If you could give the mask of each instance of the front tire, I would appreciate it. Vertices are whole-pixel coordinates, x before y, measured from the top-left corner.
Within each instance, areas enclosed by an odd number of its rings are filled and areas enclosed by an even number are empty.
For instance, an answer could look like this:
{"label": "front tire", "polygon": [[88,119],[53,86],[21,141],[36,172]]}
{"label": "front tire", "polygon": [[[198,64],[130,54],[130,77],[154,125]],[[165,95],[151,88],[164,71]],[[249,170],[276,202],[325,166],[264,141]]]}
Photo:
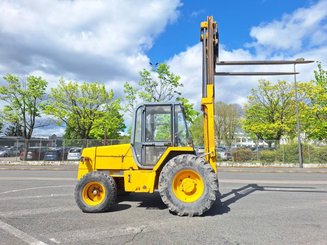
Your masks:
{"label": "front tire", "polygon": [[102,172],[94,171],[96,172],[91,172],[87,174],[80,180],[76,186],[74,196],[75,196],[75,200],[78,206],[83,212],[92,213],[104,212],[107,211],[115,204],[117,195],[117,190],[115,182],[113,178]]}
{"label": "front tire", "polygon": [[209,210],[216,200],[218,189],[218,179],[216,174],[208,163],[203,158],[192,155],[185,154],[173,158],[166,164],[161,172],[159,179],[159,192],[163,201],[168,207],[171,212],[181,216],[198,216]]}

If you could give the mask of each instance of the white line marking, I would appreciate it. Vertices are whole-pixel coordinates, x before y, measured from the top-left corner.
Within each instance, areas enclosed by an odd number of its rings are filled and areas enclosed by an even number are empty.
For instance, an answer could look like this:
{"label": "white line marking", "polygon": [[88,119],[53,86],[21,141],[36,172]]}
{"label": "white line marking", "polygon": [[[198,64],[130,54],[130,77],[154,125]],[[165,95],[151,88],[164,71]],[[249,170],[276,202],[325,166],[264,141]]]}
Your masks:
{"label": "white line marking", "polygon": [[0,228],[3,230],[16,237],[30,245],[45,245],[47,244],[41,241],[40,241],[26,233],[0,220]]}
{"label": "white line marking", "polygon": [[[64,244],[77,243],[81,241],[87,244],[92,244],[86,241],[96,241],[100,239],[109,238],[115,238],[115,237],[132,235],[136,236],[138,234],[159,231],[166,228],[170,229],[172,227],[185,225],[186,222],[189,226],[188,217],[177,219],[174,217],[170,217],[164,220],[160,220],[146,221],[142,224],[142,222],[134,222],[127,225],[111,226],[112,227],[100,228],[82,229],[74,230],[45,234],[47,237],[55,238],[57,242]],[[196,222],[195,225],[199,225]],[[193,217],[192,219],[197,219]],[[168,242],[165,243],[169,244]]]}
{"label": "white line marking", "polygon": [[48,181],[48,180],[51,181],[77,181],[77,179],[75,178],[67,178],[59,177],[61,178],[49,177],[0,177],[0,180],[38,180],[45,181],[43,180]]}
{"label": "white line marking", "polygon": [[60,244],[60,242],[58,242],[55,238],[51,238],[48,240],[52,241],[57,244]]}
{"label": "white line marking", "polygon": [[56,194],[42,195],[30,196],[8,197],[4,197],[0,199],[0,201],[17,200],[33,199],[44,198],[60,197],[73,196],[73,194],[71,193],[69,194]]}
{"label": "white line marking", "polygon": [[77,206],[74,206],[70,207],[54,207],[44,208],[30,209],[20,210],[5,212],[0,212],[0,216],[7,218],[10,218],[24,216],[30,216],[42,214],[57,213],[72,211],[76,211],[79,210]]}
{"label": "white line marking", "polygon": [[0,195],[5,194],[17,192],[31,190],[43,189],[52,188],[70,187],[74,187],[76,185],[59,185],[57,186],[47,186],[35,187],[29,188],[19,189],[13,190],[2,192],[1,191]]}
{"label": "white line marking", "polygon": [[55,239],[59,243],[67,244],[70,243],[77,243],[80,241],[86,242],[87,241],[96,240],[106,238],[112,238],[120,236],[134,235],[139,233],[153,231],[158,223],[154,222],[150,225],[148,224],[136,226],[109,227],[101,229],[97,228],[90,229],[74,230],[70,231],[53,233],[47,235]]}

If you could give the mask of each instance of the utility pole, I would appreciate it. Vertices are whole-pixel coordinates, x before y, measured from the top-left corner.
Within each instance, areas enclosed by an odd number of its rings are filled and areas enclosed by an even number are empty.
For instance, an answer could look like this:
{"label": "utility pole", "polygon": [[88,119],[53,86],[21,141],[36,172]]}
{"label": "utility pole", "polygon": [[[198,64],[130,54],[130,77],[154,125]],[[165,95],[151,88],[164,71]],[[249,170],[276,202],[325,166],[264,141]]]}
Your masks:
{"label": "utility pole", "polygon": [[[303,157],[302,153],[301,134],[299,118],[299,106],[297,88],[296,70],[296,63],[294,63],[294,85],[295,93],[296,111],[296,119],[297,129],[298,145],[299,163],[299,167],[302,168],[303,168]],[[296,61],[304,61],[304,58],[298,58],[300,59],[296,59]]]}

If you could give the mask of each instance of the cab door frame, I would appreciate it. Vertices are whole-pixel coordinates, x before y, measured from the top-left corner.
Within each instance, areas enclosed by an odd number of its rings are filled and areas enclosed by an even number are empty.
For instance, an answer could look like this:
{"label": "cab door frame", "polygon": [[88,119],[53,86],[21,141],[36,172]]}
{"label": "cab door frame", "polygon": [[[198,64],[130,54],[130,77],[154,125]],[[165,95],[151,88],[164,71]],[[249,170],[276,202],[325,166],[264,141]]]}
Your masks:
{"label": "cab door frame", "polygon": [[[175,125],[174,121],[175,113],[174,114],[175,109],[175,105],[180,105],[180,103],[147,103],[137,107],[134,114],[134,120],[131,141],[133,156],[136,163],[140,168],[145,169],[153,169],[157,162],[147,166],[145,157],[147,147],[149,150],[153,147],[155,151],[155,147],[162,148],[164,147],[165,149],[158,157],[157,155],[157,160],[159,160],[161,156],[165,153],[168,147],[174,146],[174,139]],[[164,141],[146,140],[146,114],[147,108],[155,107],[159,107],[162,106],[170,106],[170,141]],[[141,130],[141,132],[138,131]]]}

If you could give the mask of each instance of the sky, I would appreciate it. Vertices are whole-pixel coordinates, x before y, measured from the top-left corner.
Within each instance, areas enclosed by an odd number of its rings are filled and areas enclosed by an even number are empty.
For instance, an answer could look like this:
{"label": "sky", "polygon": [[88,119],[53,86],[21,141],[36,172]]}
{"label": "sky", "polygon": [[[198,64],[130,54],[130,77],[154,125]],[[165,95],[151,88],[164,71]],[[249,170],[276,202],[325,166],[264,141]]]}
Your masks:
{"label": "sky", "polygon": [[[233,0],[209,0],[205,1],[185,0],[126,0],[122,1],[114,0],[0,0],[0,76],[9,73],[17,74],[23,78],[30,74],[41,76],[49,82],[49,88],[56,87],[61,76],[66,80],[93,82],[97,81],[106,84],[107,89],[113,89],[116,97],[123,99],[123,85],[127,80],[134,84],[139,80],[139,71],[145,68],[150,70],[150,63],[167,63],[175,74],[180,75],[183,86],[181,93],[199,108],[201,96],[201,45],[199,40],[200,22],[212,15],[218,24],[220,39],[220,60],[259,60],[304,58],[308,60],[320,61],[325,69],[327,65],[327,0],[253,0],[249,1]],[[216,101],[244,104],[251,89],[256,88],[259,79],[267,79],[272,81],[283,80],[293,81],[293,75],[282,77],[216,77]],[[236,71],[293,71],[293,66],[279,67],[247,66],[227,68]],[[308,81],[314,78],[313,71],[316,67],[317,63],[309,65],[297,65],[296,69],[301,73],[296,78],[301,81]],[[37,134],[50,133],[38,129]],[[1,78],[0,85],[6,84]]]}

